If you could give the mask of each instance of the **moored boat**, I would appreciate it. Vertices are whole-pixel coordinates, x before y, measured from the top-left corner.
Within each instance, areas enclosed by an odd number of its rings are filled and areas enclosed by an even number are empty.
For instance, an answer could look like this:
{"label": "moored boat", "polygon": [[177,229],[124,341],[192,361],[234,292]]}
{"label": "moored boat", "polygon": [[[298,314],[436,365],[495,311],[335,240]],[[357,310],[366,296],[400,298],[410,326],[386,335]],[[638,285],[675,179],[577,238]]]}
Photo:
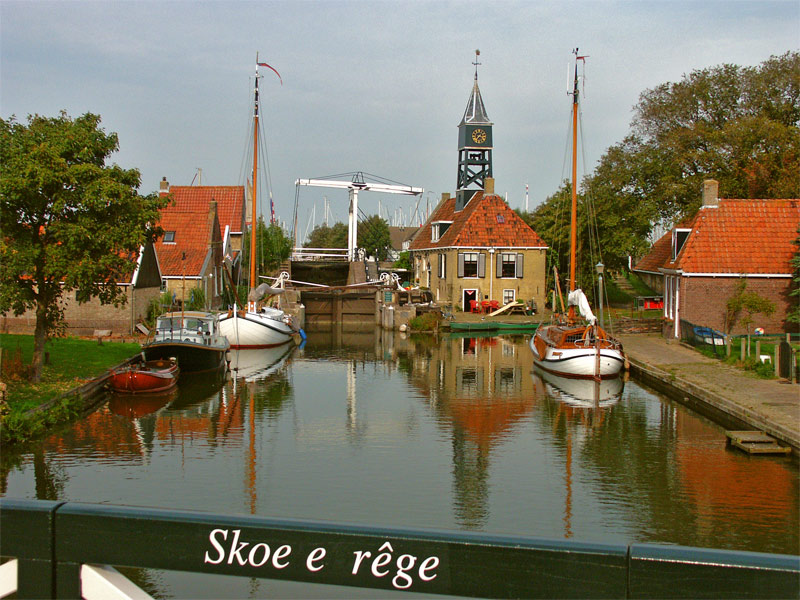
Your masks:
{"label": "moored boat", "polygon": [[[258,67],[263,66],[270,68],[280,77],[277,71],[266,63],[259,63],[257,55],[255,78],[253,124],[253,148],[252,181],[250,253],[250,289],[246,308],[235,304],[232,309],[220,316],[220,331],[228,340],[232,348],[265,348],[281,345],[290,342],[295,331],[291,323],[291,317],[278,308],[263,306],[262,298],[282,293],[283,289],[271,287],[265,284],[257,286],[256,260],[257,250],[258,211],[257,207],[258,175],[259,108]],[[278,284],[288,277],[288,273],[282,273],[278,280]]]}
{"label": "moored boat", "polygon": [[[606,332],[598,323],[592,312],[585,294],[576,286],[577,208],[577,136],[579,91],[578,80],[578,61],[586,58],[577,55],[577,48],[573,91],[572,112],[572,164],[569,289],[567,314],[558,315],[555,323],[539,328],[529,342],[534,358],[534,364],[543,370],[565,377],[602,379],[618,376],[626,364],[621,343]],[[586,321],[579,322],[575,307]]]}
{"label": "moored boat", "polygon": [[197,311],[179,311],[163,314],[157,320],[157,326],[143,346],[143,350],[146,360],[166,360],[173,357],[177,360],[178,365],[182,372],[210,371],[224,368],[230,344],[226,338],[219,333],[218,317],[216,314]]}
{"label": "moored boat", "polygon": [[176,386],[179,373],[179,368],[177,362],[173,357],[167,359],[145,360],[139,360],[117,369],[112,369],[109,379],[108,384],[112,391],[127,394],[155,394],[165,392]]}

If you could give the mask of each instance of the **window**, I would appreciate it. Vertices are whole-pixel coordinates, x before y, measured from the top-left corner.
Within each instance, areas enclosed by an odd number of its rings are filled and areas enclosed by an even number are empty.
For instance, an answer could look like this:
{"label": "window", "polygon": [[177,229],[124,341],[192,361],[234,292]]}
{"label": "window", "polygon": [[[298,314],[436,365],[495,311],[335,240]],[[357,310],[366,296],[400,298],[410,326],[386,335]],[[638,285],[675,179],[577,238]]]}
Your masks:
{"label": "window", "polygon": [[446,254],[438,254],[438,276],[441,280],[446,278]]}
{"label": "window", "polygon": [[502,224],[505,223],[505,219],[503,214],[497,214],[496,216],[496,220],[498,224]]}
{"label": "window", "polygon": [[497,263],[496,268],[498,277],[503,278],[523,278],[523,255],[519,253],[499,253],[497,256]]}
{"label": "window", "polygon": [[485,277],[485,255],[477,252],[458,253],[458,277],[468,278]]}
{"label": "window", "polygon": [[165,231],[164,234],[163,242],[166,243],[175,243],[175,231]]}
{"label": "window", "polygon": [[691,229],[673,229],[672,244],[672,260],[676,259],[691,232]]}
{"label": "window", "polygon": [[433,222],[431,229],[432,241],[435,242],[439,240],[445,233],[449,227],[452,223],[452,221],[442,221],[438,222]]}
{"label": "window", "polygon": [[514,302],[516,299],[515,295],[517,290],[513,289],[503,289],[502,294],[502,300],[504,306],[509,303]]}

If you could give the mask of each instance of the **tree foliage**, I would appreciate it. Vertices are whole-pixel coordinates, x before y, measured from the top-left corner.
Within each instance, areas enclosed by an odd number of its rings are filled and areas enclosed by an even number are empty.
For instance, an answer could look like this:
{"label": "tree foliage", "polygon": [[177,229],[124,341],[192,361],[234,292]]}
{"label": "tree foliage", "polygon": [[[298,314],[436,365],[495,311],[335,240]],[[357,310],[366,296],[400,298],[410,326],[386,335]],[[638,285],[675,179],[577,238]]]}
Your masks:
{"label": "tree foliage", "polygon": [[[266,224],[263,217],[259,217],[257,223],[256,236],[256,255],[257,259],[256,270],[258,274],[264,274],[271,273],[279,268],[281,264],[291,256],[293,245],[293,241],[278,223]],[[250,242],[250,231],[247,231],[243,237],[243,263],[249,266]]]}
{"label": "tree foliage", "polygon": [[309,248],[347,248],[348,228],[346,224],[337,221],[332,227],[324,224],[318,226],[313,229],[304,247]]}
{"label": "tree foliage", "polygon": [[[800,323],[800,235],[795,241],[795,252],[792,258],[791,263],[793,270],[791,289],[789,297],[794,298],[794,304],[787,314],[787,321],[796,323]],[[800,225],[798,225],[798,234],[800,234]]]}
{"label": "tree foliage", "polygon": [[730,333],[734,327],[738,322],[746,328],[749,337],[750,331],[750,326],[754,321],[753,317],[757,314],[763,314],[768,317],[773,314],[776,309],[775,303],[769,299],[762,296],[755,292],[751,292],[747,291],[747,280],[743,277],[738,283],[733,295],[726,302],[726,323],[727,333]]}
{"label": "tree foliage", "polygon": [[[701,205],[703,180],[710,178],[718,180],[721,198],[800,198],[800,52],[789,52],[772,57],[757,67],[726,65],[694,71],[675,83],[666,83],[641,93],[628,136],[606,150],[594,172],[583,181],[579,191],[579,286],[586,286],[585,279],[591,276],[593,264],[600,260],[613,271],[627,266],[628,256],[641,257],[650,247],[649,237],[658,223],[671,223],[692,216]],[[564,205],[569,195],[570,184],[565,184],[532,213],[522,216],[551,247],[552,259],[565,274],[568,257],[569,218]],[[588,249],[599,246],[603,256],[589,254]],[[596,216],[596,226],[589,227],[591,214]]]}
{"label": "tree foliage", "polygon": [[57,117],[29,116],[26,123],[19,123],[15,117],[0,121],[0,217],[2,221],[2,238],[0,242],[0,312],[20,314],[34,309],[36,317],[35,340],[31,377],[36,381],[40,378],[44,344],[48,336],[59,333],[64,327],[64,298],[72,291],[81,303],[97,296],[101,303],[119,305],[127,300],[117,282],[128,280],[136,265],[136,255],[142,246],[161,232],[157,225],[159,217],[158,209],[170,201],[155,194],[142,196],[137,193],[140,177],[138,170],[105,164],[110,155],[118,149],[118,136],[100,129],[100,116],[89,113],[73,119],[63,112]]}
{"label": "tree foliage", "polygon": [[357,245],[365,251],[367,256],[371,256],[381,261],[387,260],[389,251],[391,248],[391,238],[387,222],[378,215],[373,215],[359,223],[357,241]]}

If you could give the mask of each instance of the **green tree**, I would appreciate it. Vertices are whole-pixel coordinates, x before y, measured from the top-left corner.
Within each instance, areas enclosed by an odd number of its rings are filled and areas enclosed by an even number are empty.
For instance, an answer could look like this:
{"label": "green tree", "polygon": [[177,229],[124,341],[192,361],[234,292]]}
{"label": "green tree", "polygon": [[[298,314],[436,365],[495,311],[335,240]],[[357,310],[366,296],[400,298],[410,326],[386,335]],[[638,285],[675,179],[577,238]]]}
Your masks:
{"label": "green tree", "polygon": [[[281,264],[291,256],[293,245],[293,240],[278,223],[266,224],[263,217],[259,217],[257,223],[256,252],[257,260],[256,269],[258,274],[271,273],[279,268]],[[243,238],[243,264],[249,265],[250,243],[250,231],[247,231]]]}
{"label": "green tree", "polygon": [[316,227],[312,231],[304,247],[309,248],[347,248],[348,232],[348,227],[344,223],[338,222],[331,226],[323,224]]}
{"label": "green tree", "polygon": [[379,261],[384,261],[388,258],[388,254],[391,247],[391,238],[387,222],[378,215],[373,215],[359,223],[357,241],[358,247],[364,249],[367,255],[376,257]]}
{"label": "green tree", "polygon": [[731,332],[737,322],[746,327],[748,342],[748,351],[749,353],[750,331],[750,327],[754,321],[753,317],[757,314],[772,315],[776,309],[775,303],[755,292],[747,292],[747,278],[741,278],[737,284],[734,294],[726,301],[726,323],[727,333]]}
{"label": "green tree", "polygon": [[[794,305],[789,309],[787,316],[787,321],[796,323],[800,323],[800,236],[795,241],[795,252],[792,258],[791,263],[793,268],[793,272],[790,296],[795,299]],[[800,226],[798,226],[798,233],[800,234]]]}
{"label": "green tree", "polygon": [[58,117],[28,116],[27,124],[18,122],[15,117],[0,121],[0,217],[2,224],[0,247],[0,312],[20,314],[33,309],[36,317],[34,350],[30,373],[32,381],[40,381],[44,346],[47,338],[64,330],[64,297],[73,290],[80,303],[97,296],[102,304],[122,305],[127,299],[117,282],[126,280],[134,270],[136,254],[145,243],[161,233],[157,225],[160,208],[170,201],[155,194],[139,196],[140,175],[137,169],[124,169],[115,164],[106,165],[107,158],[118,149],[118,136],[100,129],[100,116],[88,113],[72,120],[64,111]]}

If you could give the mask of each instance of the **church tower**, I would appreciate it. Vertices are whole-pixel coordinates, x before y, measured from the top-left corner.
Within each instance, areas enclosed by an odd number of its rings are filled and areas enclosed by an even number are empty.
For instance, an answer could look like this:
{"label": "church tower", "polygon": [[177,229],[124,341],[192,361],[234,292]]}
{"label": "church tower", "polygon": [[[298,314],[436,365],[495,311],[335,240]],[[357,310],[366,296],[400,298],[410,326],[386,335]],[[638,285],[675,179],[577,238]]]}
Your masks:
{"label": "church tower", "polygon": [[458,143],[459,147],[458,178],[456,196],[456,211],[462,210],[475,192],[484,189],[486,178],[492,177],[492,123],[488,118],[478,85],[478,77],[477,70],[480,51],[476,49],[474,85],[462,120],[458,127],[459,131]]}

